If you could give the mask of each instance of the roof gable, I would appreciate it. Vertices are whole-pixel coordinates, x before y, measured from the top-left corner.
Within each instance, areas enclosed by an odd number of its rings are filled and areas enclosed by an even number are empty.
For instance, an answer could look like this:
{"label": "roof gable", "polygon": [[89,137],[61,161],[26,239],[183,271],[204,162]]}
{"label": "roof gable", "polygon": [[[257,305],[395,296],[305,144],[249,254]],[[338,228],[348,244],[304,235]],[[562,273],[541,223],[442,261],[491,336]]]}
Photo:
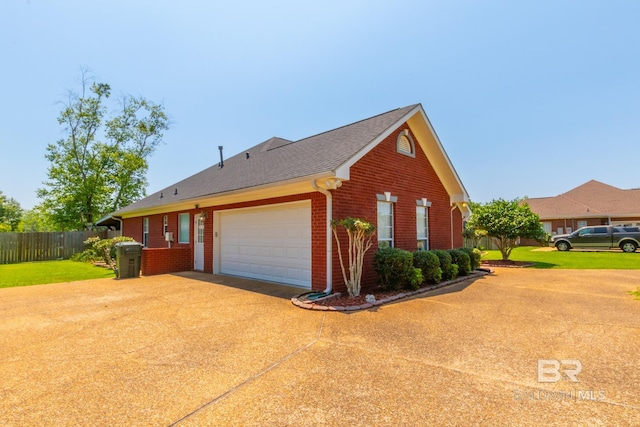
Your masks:
{"label": "roof gable", "polygon": [[607,216],[624,215],[640,215],[640,189],[624,190],[595,180],[591,180],[567,192],[554,197],[527,199],[528,203],[533,211],[537,213],[542,219],[548,219],[568,217]]}
{"label": "roof gable", "polygon": [[[214,165],[179,182],[155,193],[116,212],[115,215],[125,215],[143,211],[156,210],[180,203],[214,197],[232,192],[240,192],[297,180],[308,180],[312,177],[327,176],[337,176],[343,179],[348,179],[348,168],[400,125],[416,116],[428,121],[420,104],[394,110],[325,132],[295,141],[273,137],[243,152],[224,160],[224,166]],[[463,193],[462,199],[467,200],[466,192],[444,152],[434,132],[432,137],[438,146],[439,158],[445,158],[448,166],[437,172],[439,176],[443,173],[444,181],[457,183],[457,188],[453,189],[450,194]],[[424,123],[422,127],[430,129],[430,123]],[[312,191],[310,186],[307,191]]]}

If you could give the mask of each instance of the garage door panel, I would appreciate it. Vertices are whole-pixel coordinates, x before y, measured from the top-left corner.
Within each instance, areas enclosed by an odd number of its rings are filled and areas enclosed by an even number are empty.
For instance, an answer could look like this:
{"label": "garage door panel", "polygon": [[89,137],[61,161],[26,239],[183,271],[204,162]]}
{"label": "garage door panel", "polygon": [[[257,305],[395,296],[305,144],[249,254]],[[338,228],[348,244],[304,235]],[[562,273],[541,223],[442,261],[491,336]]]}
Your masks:
{"label": "garage door panel", "polygon": [[220,269],[222,273],[291,284],[311,288],[311,214],[310,201],[300,203],[279,205],[220,213]]}

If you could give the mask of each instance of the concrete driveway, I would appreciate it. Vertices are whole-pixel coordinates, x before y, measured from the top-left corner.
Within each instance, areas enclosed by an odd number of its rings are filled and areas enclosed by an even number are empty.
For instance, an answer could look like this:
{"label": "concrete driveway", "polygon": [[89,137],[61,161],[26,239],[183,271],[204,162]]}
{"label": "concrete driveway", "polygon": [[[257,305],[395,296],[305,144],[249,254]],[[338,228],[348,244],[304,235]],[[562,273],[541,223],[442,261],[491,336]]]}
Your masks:
{"label": "concrete driveway", "polygon": [[[226,277],[192,273],[116,281],[110,279],[0,290],[0,426],[45,425],[178,426],[227,425],[524,425],[640,425],[640,302],[626,292],[639,287],[638,271],[581,271],[498,269],[495,274],[373,310],[348,314],[305,311],[293,306],[289,300],[297,289]],[[543,380],[556,382],[538,382],[538,361],[543,359]]]}

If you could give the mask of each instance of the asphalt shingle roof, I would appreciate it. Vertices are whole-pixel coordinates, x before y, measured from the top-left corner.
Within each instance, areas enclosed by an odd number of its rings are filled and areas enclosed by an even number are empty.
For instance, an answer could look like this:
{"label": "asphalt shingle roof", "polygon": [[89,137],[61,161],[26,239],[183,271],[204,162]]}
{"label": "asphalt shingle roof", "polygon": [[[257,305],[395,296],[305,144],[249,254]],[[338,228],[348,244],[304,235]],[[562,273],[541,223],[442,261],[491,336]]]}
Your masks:
{"label": "asphalt shingle roof", "polygon": [[594,216],[600,215],[604,216],[621,215],[640,215],[640,189],[634,189],[624,190],[595,180],[591,180],[567,192],[554,197],[535,198],[527,199],[530,208],[543,219]]}
{"label": "asphalt shingle roof", "polygon": [[291,141],[277,137],[271,138],[243,152],[224,160],[224,165],[221,169],[217,164],[206,169],[117,211],[114,215],[157,207],[183,201],[289,180],[333,171],[345,163],[418,105],[417,104],[391,111],[335,129],[296,141]]}

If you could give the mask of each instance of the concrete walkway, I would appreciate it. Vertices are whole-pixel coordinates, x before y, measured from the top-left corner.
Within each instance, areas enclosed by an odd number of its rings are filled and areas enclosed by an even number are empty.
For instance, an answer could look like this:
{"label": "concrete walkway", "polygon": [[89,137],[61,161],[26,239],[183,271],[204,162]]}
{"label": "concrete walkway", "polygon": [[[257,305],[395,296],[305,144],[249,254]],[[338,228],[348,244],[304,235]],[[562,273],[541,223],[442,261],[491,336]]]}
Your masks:
{"label": "concrete walkway", "polygon": [[[408,300],[352,314],[312,312],[294,307],[289,300],[299,289],[219,276],[191,273],[115,281],[110,279],[0,290],[0,426],[81,425],[139,426],[304,425],[524,425],[640,425],[640,369],[640,302],[627,293],[640,285],[637,271],[573,271],[518,269],[497,269],[496,274]],[[578,360],[583,367],[575,376],[579,381],[538,382],[538,360]],[[556,372],[576,368],[564,362]]]}

